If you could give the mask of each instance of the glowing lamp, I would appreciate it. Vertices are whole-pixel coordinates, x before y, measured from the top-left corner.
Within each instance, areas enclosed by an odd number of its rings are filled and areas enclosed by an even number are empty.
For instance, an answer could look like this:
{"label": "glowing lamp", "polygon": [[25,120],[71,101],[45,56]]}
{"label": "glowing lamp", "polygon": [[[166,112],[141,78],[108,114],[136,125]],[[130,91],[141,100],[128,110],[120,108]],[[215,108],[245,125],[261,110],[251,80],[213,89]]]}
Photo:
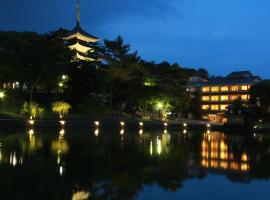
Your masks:
{"label": "glowing lamp", "polygon": [[60,130],[60,135],[63,136],[65,134],[65,130],[63,129]]}
{"label": "glowing lamp", "polygon": [[96,121],[94,122],[95,126],[99,126],[100,124],[100,122],[98,121]]}
{"label": "glowing lamp", "polygon": [[124,135],[125,131],[123,128],[120,132],[121,135]]}
{"label": "glowing lamp", "polygon": [[34,125],[35,121],[31,119],[27,122],[31,125]]}
{"label": "glowing lamp", "polygon": [[0,99],[3,99],[5,97],[5,93],[2,91],[0,91]]}
{"label": "glowing lamp", "polygon": [[97,136],[99,135],[99,129],[96,129],[94,133],[96,137]]}
{"label": "glowing lamp", "polygon": [[32,129],[30,129],[29,132],[30,135],[33,135],[34,134],[34,130]]}
{"label": "glowing lamp", "polygon": [[120,124],[122,127],[125,126],[125,122],[121,121],[123,122],[120,122]]}
{"label": "glowing lamp", "polygon": [[62,126],[64,126],[66,123],[66,121],[62,120],[60,121],[59,121]]}

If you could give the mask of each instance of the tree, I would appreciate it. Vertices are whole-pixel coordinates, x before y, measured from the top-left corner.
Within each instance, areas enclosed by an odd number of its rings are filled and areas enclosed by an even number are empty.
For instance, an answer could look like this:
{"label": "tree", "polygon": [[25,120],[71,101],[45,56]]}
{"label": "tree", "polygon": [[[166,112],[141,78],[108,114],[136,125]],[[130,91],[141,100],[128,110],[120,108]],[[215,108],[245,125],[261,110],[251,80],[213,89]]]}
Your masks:
{"label": "tree", "polygon": [[21,111],[21,113],[28,117],[30,119],[34,119],[41,116],[44,112],[44,109],[37,104],[38,103],[32,102],[25,102],[23,105],[23,107]]}
{"label": "tree", "polygon": [[71,65],[71,60],[74,54],[63,42],[62,37],[66,30],[61,29],[58,31],[42,35],[30,32],[0,32],[0,63],[1,77],[3,81],[10,82],[19,81],[21,88],[24,84],[28,87],[30,94],[30,101],[32,101],[36,90],[40,90],[44,93],[49,94],[57,87],[58,83],[57,84],[58,79],[66,70],[69,65]]}
{"label": "tree", "polygon": [[265,113],[269,112],[270,102],[270,82],[268,81],[263,81],[252,86],[250,90],[250,105],[254,108],[256,109],[263,114],[267,114]]}
{"label": "tree", "polygon": [[60,118],[62,118],[68,113],[71,108],[70,104],[69,104],[66,102],[61,101],[57,101],[57,102],[52,103],[52,110],[53,112],[58,114]]}
{"label": "tree", "polygon": [[[102,57],[107,65],[105,69],[107,76],[107,90],[109,99],[109,103],[111,107],[115,109],[118,113],[122,112],[128,104],[135,104],[134,103],[134,98],[132,98],[131,94],[138,94],[136,90],[136,92],[133,91],[142,85],[141,75],[143,69],[140,63],[140,58],[137,52],[130,52],[130,45],[124,44],[123,40],[119,35],[115,40],[111,41],[107,40],[104,41],[103,53]],[[128,107],[132,107],[131,105]]]}

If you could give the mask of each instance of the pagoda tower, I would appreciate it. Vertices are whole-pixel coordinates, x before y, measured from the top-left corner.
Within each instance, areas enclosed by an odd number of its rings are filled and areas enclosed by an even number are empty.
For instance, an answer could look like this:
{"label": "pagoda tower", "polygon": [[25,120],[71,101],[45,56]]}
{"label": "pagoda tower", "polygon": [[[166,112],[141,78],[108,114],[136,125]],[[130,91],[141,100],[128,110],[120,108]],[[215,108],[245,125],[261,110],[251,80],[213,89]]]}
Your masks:
{"label": "pagoda tower", "polygon": [[75,56],[75,60],[94,61],[95,61],[95,59],[90,57],[88,54],[89,51],[95,51],[91,48],[91,44],[96,43],[100,40],[99,39],[83,30],[80,25],[80,2],[81,1],[77,0],[76,11],[76,25],[74,29],[70,31],[69,32],[65,38],[64,36],[64,40],[67,42],[68,46],[71,50],[75,50],[76,54]]}

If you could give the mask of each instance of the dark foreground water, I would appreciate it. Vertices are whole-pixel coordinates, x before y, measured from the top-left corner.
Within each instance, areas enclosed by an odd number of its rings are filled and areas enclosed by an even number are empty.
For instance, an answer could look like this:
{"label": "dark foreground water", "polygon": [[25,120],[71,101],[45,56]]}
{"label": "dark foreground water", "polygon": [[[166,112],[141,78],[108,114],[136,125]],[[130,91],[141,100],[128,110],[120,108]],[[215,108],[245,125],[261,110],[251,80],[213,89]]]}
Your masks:
{"label": "dark foreground water", "polygon": [[178,199],[217,199],[221,200],[242,199],[270,199],[270,138],[266,135],[251,134],[247,136],[240,135],[233,133],[226,135],[220,132],[149,132],[97,131],[62,131],[62,136],[57,131],[34,131],[24,130],[17,134],[7,134],[1,133],[0,140],[0,199],[6,200],[13,199],[56,200],[109,199],[136,199],[140,200],[163,199],[173,200]]}

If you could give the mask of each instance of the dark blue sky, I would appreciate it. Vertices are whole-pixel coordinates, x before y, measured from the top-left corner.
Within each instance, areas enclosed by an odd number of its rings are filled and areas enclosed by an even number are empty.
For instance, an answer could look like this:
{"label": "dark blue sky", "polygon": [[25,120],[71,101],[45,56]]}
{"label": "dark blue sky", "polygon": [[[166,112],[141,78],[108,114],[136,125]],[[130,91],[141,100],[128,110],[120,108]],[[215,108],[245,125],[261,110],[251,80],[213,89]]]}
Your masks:
{"label": "dark blue sky", "polygon": [[[211,74],[224,75],[234,70],[250,70],[255,74],[260,75],[264,78],[270,78],[270,0],[264,0],[95,0],[81,0],[81,24],[86,31],[103,39],[105,38],[112,39],[119,35],[123,36],[126,41],[131,44],[134,50],[138,50],[143,59],[147,60],[177,62],[184,67],[205,67]],[[47,32],[63,27],[71,30],[75,24],[75,6],[76,0],[12,0],[2,1],[0,7],[0,30],[10,30]]]}

